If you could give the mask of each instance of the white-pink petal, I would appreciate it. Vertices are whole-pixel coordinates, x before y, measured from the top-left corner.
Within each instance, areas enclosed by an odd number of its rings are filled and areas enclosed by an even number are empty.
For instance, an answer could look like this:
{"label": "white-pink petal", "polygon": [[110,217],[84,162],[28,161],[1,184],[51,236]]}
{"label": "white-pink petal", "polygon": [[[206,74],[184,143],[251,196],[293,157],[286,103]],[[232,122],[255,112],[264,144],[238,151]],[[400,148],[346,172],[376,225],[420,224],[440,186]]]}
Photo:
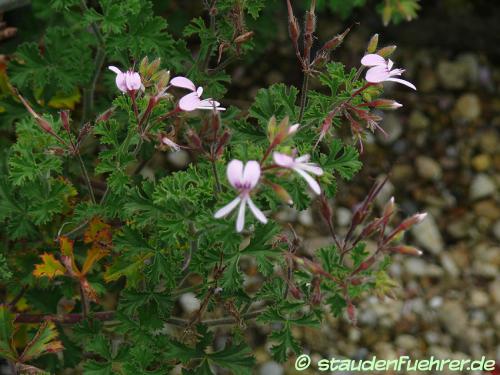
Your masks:
{"label": "white-pink petal", "polygon": [[227,167],[227,177],[230,184],[235,188],[243,182],[243,163],[239,160],[235,159],[230,162],[229,163]]}
{"label": "white-pink petal", "polygon": [[196,91],[196,87],[192,81],[185,77],[180,76],[178,77],[174,77],[170,82],[170,84],[176,87],[183,88],[193,91],[193,92]]}
{"label": "white-pink petal", "polygon": [[192,111],[198,109],[200,102],[200,100],[196,92],[193,92],[182,97],[179,101],[179,108],[184,111]]}
{"label": "white-pink petal", "polygon": [[299,168],[303,170],[311,173],[315,175],[319,176],[323,175],[324,172],[323,172],[322,168],[312,163],[300,163],[296,166]]}
{"label": "white-pink petal", "polygon": [[399,83],[409,87],[415,90],[417,90],[416,86],[411,83],[411,82],[401,79],[397,78],[394,78],[390,77],[392,78],[387,78],[386,81],[391,81]]}
{"label": "white-pink petal", "polygon": [[236,224],[236,228],[237,232],[241,232],[243,230],[245,221],[245,217],[246,199],[248,198],[243,198],[241,201],[238,213]]}
{"label": "white-pink petal", "polygon": [[319,185],[317,181],[312,177],[304,171],[298,167],[294,168],[294,169],[298,174],[304,178],[315,194],[316,193],[318,196],[321,192],[321,190]]}
{"label": "white-pink petal", "polygon": [[264,224],[267,223],[267,219],[263,213],[253,202],[249,196],[247,199],[247,201],[248,205],[253,214],[258,220]]}
{"label": "white-pink petal", "polygon": [[257,161],[251,160],[246,163],[243,173],[243,182],[250,185],[250,188],[254,188],[257,184],[259,180],[261,172],[260,165]]}
{"label": "white-pink petal", "polygon": [[276,152],[274,152],[273,155],[274,162],[278,165],[285,168],[292,168],[294,164],[294,159],[290,156],[282,153]]}
{"label": "white-pink petal", "polygon": [[117,74],[122,74],[122,71],[118,68],[115,66],[110,66],[107,68]]}
{"label": "white-pink petal", "polygon": [[382,65],[386,66],[386,62],[384,58],[382,56],[375,54],[368,54],[363,57],[361,61],[361,64],[368,67],[373,66]]}
{"label": "white-pink petal", "polygon": [[240,203],[241,199],[242,198],[238,197],[236,198],[225,206],[218,210],[214,215],[215,218],[221,218],[226,216],[234,210],[239,203]]}
{"label": "white-pink petal", "polygon": [[386,67],[384,66],[376,66],[369,69],[368,70],[365,77],[368,82],[375,83],[379,83],[385,81],[390,75]]}

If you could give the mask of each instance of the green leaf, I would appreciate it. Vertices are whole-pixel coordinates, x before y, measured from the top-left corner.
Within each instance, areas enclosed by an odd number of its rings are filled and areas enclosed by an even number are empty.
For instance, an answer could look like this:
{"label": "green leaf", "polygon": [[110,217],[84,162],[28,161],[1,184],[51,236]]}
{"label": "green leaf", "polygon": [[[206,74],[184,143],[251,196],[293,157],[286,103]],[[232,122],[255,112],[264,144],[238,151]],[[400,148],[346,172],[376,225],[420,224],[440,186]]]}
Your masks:
{"label": "green leaf", "polygon": [[338,172],[342,178],[349,180],[362,168],[362,164],[359,160],[359,153],[354,147],[347,145],[345,147],[339,139],[334,139],[330,147],[330,152],[328,156],[323,154],[321,156],[321,164],[324,169],[331,170]]}
{"label": "green leaf", "polygon": [[54,323],[50,321],[44,321],[34,337],[27,345],[19,359],[20,362],[28,362],[45,354],[54,353],[61,351],[64,349],[61,342],[58,339],[58,333]]}
{"label": "green leaf", "polygon": [[9,311],[8,306],[4,305],[0,305],[0,356],[8,360],[15,361],[17,360],[17,353],[15,348],[13,336],[14,336],[14,325],[15,315]]}
{"label": "green leaf", "polygon": [[294,86],[287,86],[283,84],[275,84],[266,89],[260,89],[257,94],[253,103],[249,110],[249,116],[256,119],[265,133],[269,119],[274,115],[279,120],[283,119],[283,118],[288,115],[292,124],[297,121],[298,115],[298,108],[295,104],[297,99],[298,91]]}
{"label": "green leaf", "polygon": [[251,353],[252,353],[251,349],[247,346],[243,344],[238,344],[240,345],[235,345],[218,352],[208,355],[209,359],[218,365],[222,367],[230,370],[236,374],[252,374],[252,369],[255,363],[255,361]]}

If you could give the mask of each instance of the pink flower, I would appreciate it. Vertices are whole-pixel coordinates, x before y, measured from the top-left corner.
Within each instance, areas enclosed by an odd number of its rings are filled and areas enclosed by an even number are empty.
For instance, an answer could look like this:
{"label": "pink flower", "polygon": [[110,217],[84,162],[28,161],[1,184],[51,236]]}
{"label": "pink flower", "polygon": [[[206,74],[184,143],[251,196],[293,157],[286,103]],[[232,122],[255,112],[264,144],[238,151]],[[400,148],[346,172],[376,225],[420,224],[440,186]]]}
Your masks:
{"label": "pink flower", "polygon": [[116,74],[116,84],[119,90],[125,93],[138,90],[142,87],[141,77],[138,73],[131,70],[123,72],[114,66],[107,67]]}
{"label": "pink flower", "polygon": [[210,98],[202,100],[201,96],[203,92],[203,88],[201,87],[196,88],[193,82],[187,78],[183,77],[174,77],[170,82],[171,85],[181,88],[189,89],[191,93],[184,96],[179,100],[179,108],[185,111],[193,111],[199,109],[207,109],[209,110],[214,109],[220,111],[226,110],[224,108],[220,107],[220,103]]}
{"label": "pink flower", "polygon": [[294,158],[285,154],[274,152],[273,154],[273,158],[276,164],[281,167],[291,169],[298,173],[301,177],[305,179],[308,184],[315,193],[319,195],[321,191],[320,187],[317,181],[306,172],[312,173],[317,176],[321,176],[323,174],[323,170],[315,163],[309,163],[310,155],[304,155],[298,158]]}
{"label": "pink flower", "polygon": [[227,177],[230,184],[239,192],[239,196],[228,204],[217,211],[214,216],[216,218],[221,218],[226,216],[231,212],[239,205],[236,227],[237,232],[241,232],[243,229],[245,221],[245,210],[247,204],[255,217],[262,223],[267,223],[267,219],[262,212],[253,202],[250,197],[250,192],[254,189],[258,182],[260,177],[261,171],[259,163],[256,161],[248,161],[244,167],[243,163],[239,160],[233,160],[228,164],[227,171]]}
{"label": "pink flower", "polygon": [[405,80],[397,78],[391,78],[394,76],[399,76],[406,70],[402,69],[392,69],[394,64],[392,60],[388,59],[387,61],[379,55],[375,54],[367,54],[361,59],[361,64],[365,66],[370,67],[367,72],[365,77],[368,82],[373,83],[380,83],[386,81],[391,81],[399,83],[407,86],[415,90],[417,89],[413,84]]}

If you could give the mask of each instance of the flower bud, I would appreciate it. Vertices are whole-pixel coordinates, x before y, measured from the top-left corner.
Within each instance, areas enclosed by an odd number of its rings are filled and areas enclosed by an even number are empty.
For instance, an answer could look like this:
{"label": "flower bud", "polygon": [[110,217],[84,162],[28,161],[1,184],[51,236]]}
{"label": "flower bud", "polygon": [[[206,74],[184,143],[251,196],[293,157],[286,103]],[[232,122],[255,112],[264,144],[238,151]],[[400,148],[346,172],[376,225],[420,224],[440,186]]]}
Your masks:
{"label": "flower bud", "polygon": [[69,115],[69,111],[65,110],[61,111],[60,112],[60,117],[63,127],[68,133],[70,132]]}
{"label": "flower bud", "polygon": [[273,190],[277,195],[282,202],[290,206],[294,205],[293,204],[293,201],[290,195],[281,185],[273,183],[269,181],[267,181]]}
{"label": "flower bud", "polygon": [[234,43],[237,44],[241,44],[246,42],[252,38],[254,34],[254,32],[252,31],[250,31],[240,35],[234,39]]}
{"label": "flower bud", "polygon": [[202,142],[198,134],[191,129],[189,129],[187,133],[188,138],[193,147],[198,150],[202,150],[203,149]]}
{"label": "flower bud", "polygon": [[379,55],[382,57],[386,58],[392,55],[395,50],[396,50],[397,46],[395,45],[390,45],[392,46],[387,46],[382,48],[375,53]]}
{"label": "flower bud", "polygon": [[312,11],[308,11],[306,12],[305,29],[305,35],[312,35],[314,32],[316,28],[316,17],[313,9]]}
{"label": "flower bud", "polygon": [[343,41],[346,35],[350,32],[350,28],[348,28],[341,34],[336,35],[336,36],[328,41],[323,45],[322,50],[325,50],[330,51],[338,47]]}
{"label": "flower bud", "polygon": [[115,109],[115,107],[111,107],[97,117],[96,121],[95,121],[96,123],[108,121],[109,119],[112,115]]}
{"label": "flower bud", "polygon": [[422,251],[414,247],[405,245],[398,245],[400,246],[396,246],[388,248],[389,251],[402,254],[416,256],[420,256],[424,253]]}
{"label": "flower bud", "polygon": [[367,49],[367,54],[374,53],[377,48],[378,44],[379,36],[378,34],[374,34],[371,38],[368,44]]}
{"label": "flower bud", "polygon": [[290,0],[287,0],[287,5],[289,24],[289,30],[290,38],[295,45],[298,41],[300,34],[300,27],[296,18],[293,13],[293,10],[291,5]]}
{"label": "flower bud", "polygon": [[393,214],[395,210],[395,202],[394,197],[391,197],[384,207],[383,211],[383,215],[382,215],[385,222],[386,223],[387,223],[389,219]]}
{"label": "flower bud", "polygon": [[319,277],[315,277],[312,279],[311,286],[312,291],[311,295],[311,299],[310,301],[312,305],[319,305],[321,302],[322,297],[321,290],[320,285],[321,287],[321,281]]}
{"label": "flower bud", "polygon": [[385,110],[392,110],[397,109],[402,107],[403,105],[394,100],[388,99],[378,99],[365,103],[366,106]]}
{"label": "flower bud", "polygon": [[224,147],[228,142],[231,136],[230,132],[226,129],[222,135],[220,139],[217,147],[215,153],[216,158],[220,158],[223,152],[224,148]]}

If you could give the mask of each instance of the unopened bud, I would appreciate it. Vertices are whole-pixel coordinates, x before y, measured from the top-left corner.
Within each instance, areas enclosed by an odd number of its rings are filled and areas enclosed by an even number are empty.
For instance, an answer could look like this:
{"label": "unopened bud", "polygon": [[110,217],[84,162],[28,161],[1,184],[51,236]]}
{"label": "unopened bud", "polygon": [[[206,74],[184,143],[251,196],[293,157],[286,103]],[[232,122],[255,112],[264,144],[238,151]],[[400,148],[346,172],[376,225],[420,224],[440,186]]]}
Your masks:
{"label": "unopened bud", "polygon": [[427,215],[427,213],[418,213],[406,219],[400,224],[398,228],[403,231],[405,231],[414,225],[418,224],[424,220]]}
{"label": "unopened bud", "polygon": [[292,206],[293,205],[293,201],[290,195],[281,185],[270,182],[269,183],[269,184],[281,201],[290,206]]}
{"label": "unopened bud", "polygon": [[140,72],[141,76],[145,76],[146,74],[147,69],[149,64],[149,60],[147,56],[145,56],[141,61],[139,65],[139,74]]}
{"label": "unopened bud", "polygon": [[306,12],[305,31],[305,35],[312,35],[314,32],[316,28],[316,17],[313,9],[312,11],[308,11]]}
{"label": "unopened bud", "polygon": [[326,42],[322,48],[322,50],[325,50],[330,51],[336,48],[343,42],[346,35],[350,32],[350,28],[348,28],[341,34],[337,35],[333,38]]}
{"label": "unopened bud", "polygon": [[296,44],[299,38],[300,34],[300,27],[296,18],[293,13],[293,10],[291,5],[290,0],[287,0],[287,5],[289,24],[289,31],[290,37],[294,44]]}
{"label": "unopened bud", "polygon": [[217,147],[215,153],[216,158],[219,158],[222,154],[225,146],[228,142],[231,136],[230,132],[226,129],[220,139]]}
{"label": "unopened bud", "polygon": [[95,121],[96,123],[108,121],[110,117],[111,117],[115,109],[115,107],[111,107],[97,117],[96,121]]}
{"label": "unopened bud", "polygon": [[392,46],[387,46],[382,48],[375,53],[381,56],[381,57],[386,58],[392,55],[395,50],[396,50],[397,46],[395,45],[390,45]]}
{"label": "unopened bud", "polygon": [[64,128],[68,133],[70,132],[69,115],[69,111],[65,110],[61,111],[60,112],[60,116],[61,122]]}
{"label": "unopened bud", "polygon": [[158,91],[161,91],[165,89],[168,84],[170,80],[170,71],[165,70],[161,70],[153,75],[152,80],[156,82],[156,85],[158,89]]}
{"label": "unopened bud", "polygon": [[240,35],[234,39],[234,43],[237,44],[241,44],[246,42],[252,38],[254,34],[254,32],[252,31],[250,31]]}
{"label": "unopened bud", "polygon": [[365,105],[371,107],[386,110],[392,110],[397,109],[402,107],[403,105],[394,100],[388,99],[377,99],[372,101],[365,103]]}
{"label": "unopened bud", "polygon": [[321,290],[320,285],[321,287],[321,281],[319,277],[315,277],[312,279],[311,286],[312,291],[311,295],[311,299],[310,301],[312,305],[319,305],[321,302],[322,297]]}
{"label": "unopened bud", "polygon": [[402,254],[416,256],[420,256],[424,253],[422,251],[414,247],[405,245],[398,245],[400,246],[396,246],[388,248],[389,251]]}
{"label": "unopened bud", "polygon": [[276,120],[275,116],[273,115],[269,120],[268,122],[267,131],[269,141],[270,141],[271,143],[274,138],[277,131]]}
{"label": "unopened bud", "polygon": [[151,76],[158,71],[159,68],[161,63],[161,59],[160,58],[156,58],[153,62],[150,63],[147,69],[146,74],[147,76]]}
{"label": "unopened bud", "polygon": [[378,34],[374,34],[371,38],[368,44],[367,49],[367,53],[372,53],[376,51],[378,44],[379,36]]}
{"label": "unopened bud", "polygon": [[219,113],[214,111],[212,115],[212,131],[214,135],[218,132],[220,125],[220,117]]}
{"label": "unopened bud", "polygon": [[359,277],[351,279],[350,280],[351,285],[355,286],[360,285],[363,283],[364,279],[365,278]]}
{"label": "unopened bud", "polygon": [[295,284],[294,282],[290,281],[288,284],[290,294],[296,299],[300,299],[302,298],[302,294],[300,290]]}
{"label": "unopened bud", "polygon": [[289,127],[288,131],[288,135],[290,136],[296,133],[298,130],[300,126],[301,125],[297,123]]}
{"label": "unopened bud", "polygon": [[202,147],[202,142],[200,138],[197,133],[190,129],[187,133],[189,141],[193,145],[195,149],[201,150],[203,146]]}
{"label": "unopened bud", "polygon": [[393,214],[395,209],[395,202],[394,197],[391,197],[384,207],[383,212],[383,219],[384,219],[386,223]]}

